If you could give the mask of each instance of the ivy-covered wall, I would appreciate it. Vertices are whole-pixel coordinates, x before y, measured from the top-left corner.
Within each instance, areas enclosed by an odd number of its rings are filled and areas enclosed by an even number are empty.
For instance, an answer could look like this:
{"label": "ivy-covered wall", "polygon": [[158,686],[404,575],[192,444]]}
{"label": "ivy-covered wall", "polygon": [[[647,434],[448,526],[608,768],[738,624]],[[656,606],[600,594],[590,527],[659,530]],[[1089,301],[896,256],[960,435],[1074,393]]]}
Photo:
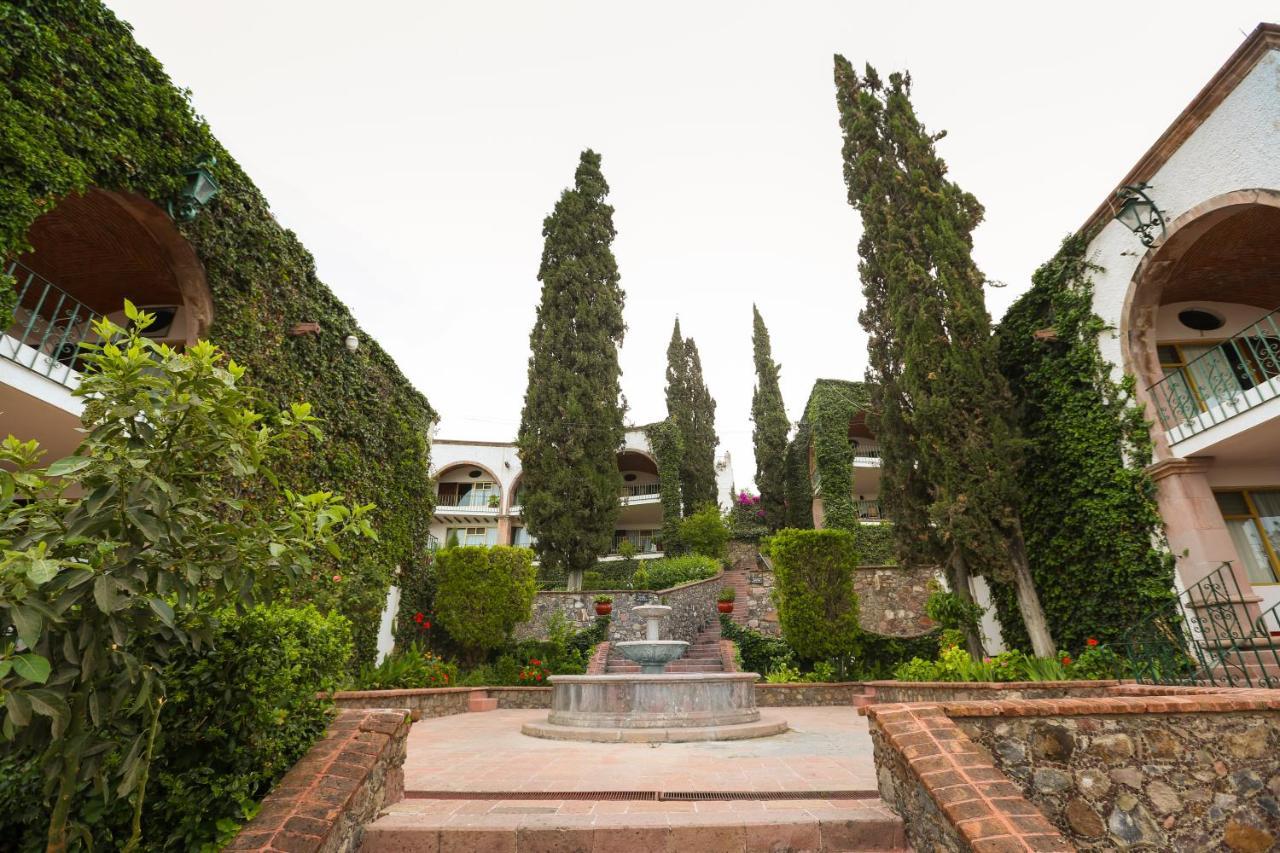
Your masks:
{"label": "ivy-covered wall", "polygon": [[870,403],[865,383],[842,380],[820,379],[815,382],[795,437],[788,449],[787,472],[788,524],[794,527],[813,527],[810,499],[809,451],[812,446],[816,477],[820,482],[820,492],[824,513],[824,527],[857,531],[859,524],[853,495],[854,451],[848,437],[850,421],[858,411],[865,411]]}
{"label": "ivy-covered wall", "polygon": [[[316,276],[313,259],[293,233],[279,225],[262,195],[192,109],[186,94],[172,83],[157,60],[135,42],[129,27],[95,0],[36,0],[0,6],[0,259],[30,249],[24,238],[34,219],[56,207],[62,197],[95,187],[141,194],[162,206],[184,186],[183,171],[210,153],[218,158],[215,173],[222,190],[194,222],[178,225],[204,266],[216,316],[207,336],[249,369],[249,379],[275,402],[300,399],[311,402],[325,422],[325,443],[294,457],[285,483],[332,489],[353,501],[376,503],[378,539],[320,572],[300,594],[324,608],[337,606],[354,624],[359,658],[372,655],[379,615],[395,566],[409,572],[421,564],[435,495],[428,476],[429,428],[436,415],[387,354],[359,328],[347,309]],[[286,332],[299,321],[319,322],[321,334],[291,337]],[[361,339],[359,351],[348,354],[341,340],[352,332]]]}
{"label": "ivy-covered wall", "polygon": [[[1142,411],[1133,404],[1131,380],[1117,385],[1098,349],[1098,338],[1107,328],[1092,310],[1092,268],[1085,256],[1086,238],[1076,234],[1065,241],[1057,255],[1034,274],[1032,289],[1013,304],[998,328],[999,362],[1018,403],[1018,420],[1028,446],[1020,475],[1022,524],[1033,575],[1053,636],[1061,649],[1079,650],[1090,636],[1106,643],[1120,640],[1127,627],[1144,622],[1170,602],[1173,585],[1172,557],[1160,547],[1163,536],[1152,483],[1143,467],[1151,461],[1150,434]],[[1010,589],[993,584],[1004,639],[1012,646],[1027,648],[1029,643]]]}
{"label": "ivy-covered wall", "polygon": [[808,452],[811,430],[810,425],[802,419],[795,434],[787,449],[786,462],[786,526],[797,529],[813,529],[812,498],[812,488],[808,464]]}

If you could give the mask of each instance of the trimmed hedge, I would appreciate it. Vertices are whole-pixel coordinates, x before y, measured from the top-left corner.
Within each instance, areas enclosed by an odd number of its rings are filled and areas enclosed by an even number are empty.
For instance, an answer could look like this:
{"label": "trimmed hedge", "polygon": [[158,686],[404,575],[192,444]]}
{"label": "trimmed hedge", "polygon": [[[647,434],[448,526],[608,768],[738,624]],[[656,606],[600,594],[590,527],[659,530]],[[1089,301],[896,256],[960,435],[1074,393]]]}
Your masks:
{"label": "trimmed hedge", "polygon": [[768,552],[774,564],[776,581],[775,592],[782,635],[802,661],[809,662],[846,658],[856,650],[861,629],[858,620],[858,602],[854,587],[854,574],[859,563],[856,537],[853,533],[840,529],[802,530],[784,529],[768,539]]}
{"label": "trimmed hedge", "polygon": [[536,587],[535,571],[532,564],[533,552],[526,548],[507,546],[466,546],[441,550],[436,554],[437,577],[436,616],[451,638],[463,648],[471,662],[477,661],[486,651],[498,648],[507,641],[516,625],[530,618]]}
{"label": "trimmed hedge", "polygon": [[699,554],[689,554],[676,557],[671,557],[642,562],[632,577],[631,589],[656,591],[668,589],[678,585],[711,578],[721,571],[721,564],[719,560]]}

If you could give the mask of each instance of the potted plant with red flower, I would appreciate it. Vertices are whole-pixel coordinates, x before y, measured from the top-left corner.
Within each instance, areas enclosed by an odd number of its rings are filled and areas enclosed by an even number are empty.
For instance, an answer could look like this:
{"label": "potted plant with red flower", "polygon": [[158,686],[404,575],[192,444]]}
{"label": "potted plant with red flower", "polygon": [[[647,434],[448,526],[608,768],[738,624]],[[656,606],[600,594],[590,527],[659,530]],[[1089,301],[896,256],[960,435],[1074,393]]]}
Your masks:
{"label": "potted plant with red flower", "polygon": [[736,594],[734,589],[726,587],[721,590],[718,596],[718,601],[717,608],[720,613],[729,614],[733,612]]}
{"label": "potted plant with red flower", "polygon": [[612,604],[613,600],[611,596],[607,595],[597,595],[594,599],[594,606],[597,616],[603,616],[610,615],[612,611]]}

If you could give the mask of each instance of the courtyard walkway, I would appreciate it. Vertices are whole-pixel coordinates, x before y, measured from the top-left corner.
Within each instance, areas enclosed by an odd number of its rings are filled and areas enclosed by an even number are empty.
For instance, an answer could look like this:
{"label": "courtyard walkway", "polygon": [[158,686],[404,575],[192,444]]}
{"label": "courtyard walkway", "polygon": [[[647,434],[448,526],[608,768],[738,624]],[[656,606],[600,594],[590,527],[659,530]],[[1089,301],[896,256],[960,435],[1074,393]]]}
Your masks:
{"label": "courtyard walkway", "polygon": [[[369,853],[407,853],[411,851],[623,851],[862,850],[887,850],[903,848],[901,823],[878,799],[867,721],[849,707],[766,708],[764,713],[784,717],[792,729],[784,735],[750,740],[672,744],[604,744],[544,740],[520,734],[522,723],[545,718],[546,710],[514,710],[466,714],[419,721],[411,730],[405,767],[405,799],[369,828],[365,849]],[[728,792],[732,799],[692,799]],[[678,799],[658,799],[656,791]]]}

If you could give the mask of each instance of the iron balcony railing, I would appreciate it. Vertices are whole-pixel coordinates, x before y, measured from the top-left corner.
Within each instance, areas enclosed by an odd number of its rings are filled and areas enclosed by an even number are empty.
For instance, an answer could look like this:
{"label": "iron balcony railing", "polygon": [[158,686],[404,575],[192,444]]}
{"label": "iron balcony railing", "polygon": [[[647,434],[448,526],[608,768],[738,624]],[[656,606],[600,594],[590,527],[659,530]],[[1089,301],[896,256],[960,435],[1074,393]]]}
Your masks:
{"label": "iron balcony railing", "polygon": [[439,538],[431,534],[427,534],[426,543],[426,549],[429,553],[433,553],[437,551],[441,548],[441,543]]}
{"label": "iron balcony railing", "polygon": [[1125,634],[1124,643],[1132,676],[1140,683],[1280,688],[1280,605],[1271,608],[1255,620],[1248,619],[1248,606],[1229,562],[1224,564],[1177,596],[1164,611],[1153,614]]}
{"label": "iron balcony railing", "polygon": [[879,521],[884,520],[879,499],[864,500],[855,500],[855,509],[860,520]]}
{"label": "iron balcony railing", "polygon": [[872,459],[879,460],[881,457],[881,450],[877,447],[859,447],[854,449],[854,455],[855,459]]}
{"label": "iron balcony railing", "polygon": [[1172,443],[1176,443],[1246,411],[1280,395],[1280,307],[1185,365],[1171,370],[1164,378],[1149,388],[1161,424]]}
{"label": "iron balcony railing", "polygon": [[624,506],[634,503],[651,503],[644,498],[660,496],[660,484],[655,484],[630,485],[624,486],[620,494],[620,503]]}
{"label": "iron balcony railing", "polygon": [[10,261],[4,268],[4,272],[15,279],[18,299],[12,322],[3,331],[8,340],[0,341],[0,356],[23,366],[68,387],[76,387],[82,367],[80,356],[81,344],[97,337],[91,326],[100,316],[68,293],[17,261]]}

